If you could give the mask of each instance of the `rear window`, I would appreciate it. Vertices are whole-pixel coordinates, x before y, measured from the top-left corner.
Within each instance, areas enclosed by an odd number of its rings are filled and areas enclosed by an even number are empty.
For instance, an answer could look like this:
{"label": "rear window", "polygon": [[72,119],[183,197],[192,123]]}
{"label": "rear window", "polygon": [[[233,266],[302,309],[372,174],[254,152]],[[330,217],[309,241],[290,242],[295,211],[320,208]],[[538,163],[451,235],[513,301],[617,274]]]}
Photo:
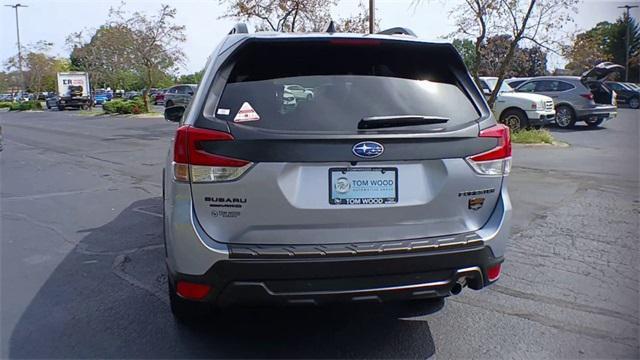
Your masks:
{"label": "rear window", "polygon": [[246,46],[237,53],[235,63],[212,116],[235,123],[272,130],[347,132],[356,132],[359,120],[370,117],[418,115],[444,117],[450,120],[445,124],[390,128],[385,131],[449,128],[474,121],[479,117],[479,113],[452,72],[442,47],[420,46],[412,44],[374,40],[358,40],[336,39],[331,41],[279,42],[255,42]]}

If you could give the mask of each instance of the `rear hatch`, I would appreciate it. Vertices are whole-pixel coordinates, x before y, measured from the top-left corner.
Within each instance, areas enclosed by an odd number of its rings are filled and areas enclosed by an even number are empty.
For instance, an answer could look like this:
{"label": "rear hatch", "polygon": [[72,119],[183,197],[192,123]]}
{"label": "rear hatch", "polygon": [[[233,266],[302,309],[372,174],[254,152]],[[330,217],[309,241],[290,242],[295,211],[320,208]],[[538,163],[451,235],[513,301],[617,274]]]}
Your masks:
{"label": "rear hatch", "polygon": [[[209,236],[219,242],[242,244],[330,244],[415,239],[464,233],[479,229],[486,223],[498,200],[502,181],[501,171],[483,169],[492,161],[477,163],[486,173],[482,176],[464,159],[472,155],[491,153],[477,160],[490,160],[494,150],[505,144],[504,133],[490,132],[479,138],[479,119],[489,116],[486,106],[454,49],[448,45],[380,39],[313,38],[255,39],[246,41],[227,61],[210,88],[202,114],[190,130],[188,142],[193,142],[190,158],[193,204],[198,221]],[[292,85],[306,89],[304,96],[288,93]],[[510,153],[503,146],[500,158],[510,157]]]}
{"label": "rear hatch", "polygon": [[607,79],[614,73],[620,73],[625,70],[624,66],[608,62],[602,62],[582,74],[581,80],[590,90],[593,95],[593,99],[596,104],[605,105],[616,105],[616,93],[604,85],[603,82]]}

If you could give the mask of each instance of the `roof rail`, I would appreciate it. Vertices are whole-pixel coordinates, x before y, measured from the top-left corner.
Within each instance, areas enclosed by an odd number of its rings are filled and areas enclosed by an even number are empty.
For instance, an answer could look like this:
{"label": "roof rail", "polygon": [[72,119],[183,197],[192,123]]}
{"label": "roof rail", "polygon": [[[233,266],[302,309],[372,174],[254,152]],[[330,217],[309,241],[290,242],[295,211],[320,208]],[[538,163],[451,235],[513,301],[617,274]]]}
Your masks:
{"label": "roof rail", "polygon": [[403,27],[396,27],[392,28],[386,29],[377,33],[377,34],[386,35],[406,35],[414,37],[416,37],[416,34],[411,30],[407,28]]}
{"label": "roof rail", "polygon": [[234,34],[249,33],[247,25],[244,23],[237,23],[231,30],[229,33],[229,35]]}
{"label": "roof rail", "polygon": [[335,33],[336,31],[335,25],[333,20],[329,20],[329,22],[324,26],[325,30],[324,32],[331,33]]}

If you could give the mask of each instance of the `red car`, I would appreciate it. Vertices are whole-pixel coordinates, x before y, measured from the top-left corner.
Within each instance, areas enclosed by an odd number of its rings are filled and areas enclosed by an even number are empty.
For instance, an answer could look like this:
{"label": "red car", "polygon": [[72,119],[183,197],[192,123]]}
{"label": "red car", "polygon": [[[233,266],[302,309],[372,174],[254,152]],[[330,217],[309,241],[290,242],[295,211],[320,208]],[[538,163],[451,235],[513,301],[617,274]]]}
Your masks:
{"label": "red car", "polygon": [[164,95],[166,90],[162,90],[157,92],[153,95],[153,104],[156,105],[160,105],[164,104]]}

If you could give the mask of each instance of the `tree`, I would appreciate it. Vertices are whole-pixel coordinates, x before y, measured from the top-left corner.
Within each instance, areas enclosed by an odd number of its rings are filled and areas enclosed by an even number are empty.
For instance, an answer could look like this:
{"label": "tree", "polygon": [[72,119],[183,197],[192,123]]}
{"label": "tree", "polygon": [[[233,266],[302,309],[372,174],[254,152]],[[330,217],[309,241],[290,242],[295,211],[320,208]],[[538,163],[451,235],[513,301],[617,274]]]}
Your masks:
{"label": "tree", "polygon": [[[626,43],[627,21],[626,14],[617,19],[617,21],[609,28],[609,37],[607,45],[607,51],[611,56],[614,63],[620,64],[626,67],[625,60],[626,62]],[[637,78],[638,68],[631,62],[631,58],[640,51],[640,29],[637,22],[634,18],[630,17],[629,20],[629,39],[630,65],[629,69],[630,74],[629,78]]]}
{"label": "tree", "polygon": [[488,105],[493,106],[507,71],[513,60],[517,46],[523,40],[527,40],[543,48],[554,51],[552,45],[559,48],[560,44],[556,38],[564,24],[571,21],[571,16],[577,9],[578,0],[500,0],[501,4],[497,12],[499,17],[498,28],[501,32],[509,32],[513,37],[510,44],[509,49],[505,57],[501,62],[500,67],[497,73],[498,81],[488,100]]}
{"label": "tree", "polygon": [[[480,59],[478,67],[478,73],[483,76],[494,76],[499,72],[502,61],[508,53],[510,45],[512,42],[512,37],[509,35],[496,35],[487,39],[485,44],[482,44],[480,48]],[[518,49],[515,50],[516,54]]]}
{"label": "tree", "polygon": [[[575,36],[571,45],[564,48],[564,55],[569,61],[565,68],[570,70],[575,74],[580,74],[597,64],[603,61],[610,61],[619,64],[624,65],[625,61],[626,43],[626,15],[619,17],[615,23],[605,22],[600,22],[594,27]],[[630,26],[630,63],[629,68],[630,78],[637,78],[640,67],[634,59],[638,56],[640,49],[640,28],[635,19],[630,18],[629,22]]]}
{"label": "tree", "polygon": [[127,90],[143,88],[143,96],[146,112],[149,108],[147,95],[148,90],[161,84],[166,86],[171,75],[186,58],[180,46],[185,40],[185,27],[174,23],[176,10],[167,5],[162,5],[157,13],[151,16],[138,12],[128,14],[121,8],[111,9],[108,22],[94,31],[86,29],[85,33],[94,33],[87,39],[83,32],[71,34],[66,41],[72,49],[71,62],[73,67],[89,72],[93,83]]}
{"label": "tree", "polygon": [[471,40],[467,39],[454,39],[451,44],[457,49],[461,56],[465,65],[468,69],[472,69],[476,68],[476,61],[475,45]]}
{"label": "tree", "polygon": [[[478,81],[478,73],[482,58],[481,50],[483,44],[488,37],[498,35],[511,35],[505,55],[499,60],[496,75],[498,79],[496,86],[488,100],[490,107],[494,103],[505,76],[509,70],[516,54],[516,50],[521,41],[527,41],[549,51],[556,51],[560,44],[559,36],[564,25],[572,21],[572,16],[577,10],[578,0],[464,0],[461,4],[453,9],[450,15],[455,20],[456,30],[450,37],[462,35],[475,39],[475,51],[477,60],[471,72],[476,81]],[[426,0],[414,0],[416,4]]]}
{"label": "tree", "polygon": [[155,16],[149,17],[142,13],[136,12],[127,17],[122,11],[118,10],[111,11],[113,20],[110,26],[115,28],[126,29],[123,33],[125,37],[118,45],[122,54],[130,61],[132,67],[136,69],[145,86],[143,93],[145,111],[149,111],[148,92],[150,88],[154,87],[159,79],[158,75],[168,70],[175,70],[177,65],[183,63],[185,56],[179,44],[183,43],[186,39],[184,32],[186,26],[174,24],[176,10],[167,5],[161,5],[160,9]]}
{"label": "tree", "polygon": [[[369,33],[369,8],[361,0],[358,5],[358,11],[355,15],[345,18],[341,18],[337,23],[336,27],[337,31],[341,32],[358,33]],[[374,23],[374,31],[378,31],[380,26],[380,20],[375,18]]]}
{"label": "tree", "polygon": [[609,51],[607,43],[611,32],[611,23],[607,22],[601,22],[591,29],[585,32],[577,34],[574,39],[572,45],[565,47],[563,54],[569,61],[565,68],[570,70],[575,74],[580,74],[597,64],[604,61],[612,61],[613,58]]}
{"label": "tree", "polygon": [[[470,67],[470,71],[476,83],[480,86],[479,77],[479,71],[481,59],[481,49],[487,36],[489,30],[493,25],[493,23],[496,18],[497,11],[501,3],[500,0],[466,0],[454,8],[449,15],[454,17],[455,25],[457,30],[449,36],[456,36],[462,34],[475,39],[474,43],[474,47],[472,67]],[[415,0],[415,5],[423,0]]]}
{"label": "tree", "polygon": [[297,32],[320,31],[325,24],[330,20],[330,9],[337,4],[337,0],[220,0],[220,4],[227,4],[227,11],[220,17],[225,18],[231,18],[241,21],[257,21],[256,30],[266,30],[282,32]]}
{"label": "tree", "polygon": [[202,70],[191,74],[187,74],[179,76],[177,80],[177,83],[186,84],[198,84],[202,78],[204,73],[204,70]]}
{"label": "tree", "polygon": [[[527,48],[523,48],[516,46],[514,50],[513,59],[511,63],[504,74],[505,78],[510,77],[530,77],[544,75],[546,74],[547,54],[543,49],[538,46],[534,46]],[[487,39],[486,43],[481,48],[481,61],[479,67],[479,74],[486,76],[494,76],[500,71],[501,61],[508,54],[509,48],[512,43],[512,37],[509,35],[497,35]]]}
{"label": "tree", "polygon": [[[73,70],[85,71],[89,73],[91,82],[94,86],[127,88],[123,84],[132,82],[126,80],[136,76],[135,71],[132,67],[133,59],[125,44],[131,36],[129,28],[106,23],[95,30],[89,29],[68,35],[66,42],[71,49],[70,61]],[[88,39],[86,34],[91,34]]]}
{"label": "tree", "polygon": [[512,76],[521,77],[532,77],[546,75],[547,73],[547,53],[540,46],[533,46],[533,47],[521,49],[520,56],[517,56],[518,61],[514,61],[512,68],[513,72]]}
{"label": "tree", "polygon": [[[60,71],[64,71],[68,69],[68,62],[63,59],[59,59],[48,54],[53,44],[43,41],[28,46],[23,49],[22,59],[25,84],[28,90],[34,93],[38,94],[44,91],[54,91],[56,87],[56,73]],[[12,70],[19,71],[19,66],[18,55],[8,58],[5,64],[8,70]]]}

